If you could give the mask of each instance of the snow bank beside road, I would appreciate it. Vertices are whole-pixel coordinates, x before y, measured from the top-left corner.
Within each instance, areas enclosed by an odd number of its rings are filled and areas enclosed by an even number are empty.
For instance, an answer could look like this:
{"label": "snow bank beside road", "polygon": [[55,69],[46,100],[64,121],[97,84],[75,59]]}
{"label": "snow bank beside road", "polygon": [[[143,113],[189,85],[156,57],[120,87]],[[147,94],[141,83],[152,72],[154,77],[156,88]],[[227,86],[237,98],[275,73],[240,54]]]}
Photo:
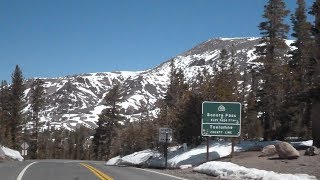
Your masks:
{"label": "snow bank beside road", "polygon": [[248,168],[241,166],[229,162],[225,162],[213,161],[212,162],[208,162],[194,168],[194,171],[207,174],[210,175],[216,176],[220,178],[227,179],[254,179],[281,180],[316,180],[316,177],[305,174],[284,174],[278,173],[271,171],[261,170],[253,168]]}
{"label": "snow bank beside road", "polygon": [[121,157],[119,156],[115,156],[117,157],[111,158],[111,159],[107,161],[106,165],[118,165],[121,161]]}
{"label": "snow bank beside road", "polygon": [[[173,148],[168,148],[171,150],[168,154],[168,168],[179,168],[184,165],[189,165],[196,166],[206,161],[206,153],[207,149],[206,145],[201,145],[195,148],[185,151],[183,150],[182,146],[177,146]],[[165,165],[165,158],[159,152],[155,151],[149,149],[131,154],[123,157],[116,157],[109,160],[106,164],[109,165],[131,165],[135,166],[146,165],[152,167],[159,168],[163,168]],[[231,152],[231,143],[224,141],[211,141],[209,148],[209,160],[215,160],[224,157],[228,156]],[[275,144],[279,141],[242,141],[235,146],[235,152],[247,151],[255,147],[261,148],[271,144]],[[296,145],[308,145],[312,144],[312,141],[307,141],[303,142],[297,142]]]}
{"label": "snow bank beside road", "polygon": [[[182,147],[178,146],[170,149],[168,156],[168,168],[184,168],[195,167],[194,170],[198,172],[221,177],[225,179],[247,179],[286,180],[313,180],[317,177],[304,174],[283,174],[270,171],[260,170],[252,168],[248,168],[228,162],[224,162],[214,161],[206,163],[206,145],[201,145],[196,148],[185,151]],[[105,165],[123,165],[144,166],[158,168],[163,168],[165,165],[165,158],[159,152],[151,150],[147,150],[138,152],[122,157],[118,156],[109,160]],[[231,143],[223,141],[212,141],[209,146],[209,160],[214,160],[228,156],[231,152]],[[243,141],[235,146],[235,152],[247,151],[247,150],[259,148],[272,144],[276,144],[278,141],[268,141],[263,142],[259,141]],[[295,142],[295,146],[307,146],[312,145],[312,141],[306,141],[302,142]],[[202,163],[204,164],[197,166]]]}
{"label": "snow bank beside road", "polygon": [[[194,165],[198,165],[206,161],[206,151],[207,153],[206,145],[202,145],[198,147],[182,153],[173,156],[169,153],[168,163],[169,167],[177,168],[183,165],[191,164]],[[227,156],[231,153],[231,143],[227,142],[215,142],[210,144],[209,153],[209,159],[212,160]]]}
{"label": "snow bank beside road", "polygon": [[1,149],[4,154],[4,156],[8,157],[14,160],[22,161],[25,159],[21,156],[20,152],[19,152],[15,150],[13,150],[9,148],[2,146],[1,145]]}
{"label": "snow bank beside road", "polygon": [[[122,157],[121,160],[118,161],[118,164],[123,165],[130,165],[137,166],[148,165],[146,164],[150,159],[154,158],[159,157],[161,154],[156,151],[154,151],[149,149],[147,150],[136,152],[132,154]],[[111,162],[109,160],[107,163],[111,164]]]}

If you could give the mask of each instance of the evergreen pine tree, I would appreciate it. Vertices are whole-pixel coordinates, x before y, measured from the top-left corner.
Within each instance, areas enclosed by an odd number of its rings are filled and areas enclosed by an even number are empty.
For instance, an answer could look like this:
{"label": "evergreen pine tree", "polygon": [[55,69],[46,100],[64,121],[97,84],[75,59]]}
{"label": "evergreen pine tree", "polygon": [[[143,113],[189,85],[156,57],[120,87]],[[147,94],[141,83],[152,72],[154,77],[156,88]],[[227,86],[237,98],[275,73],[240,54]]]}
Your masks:
{"label": "evergreen pine tree", "polygon": [[180,68],[177,69],[174,64],[174,60],[171,60],[170,67],[171,67],[170,76],[170,82],[168,86],[168,89],[166,93],[165,100],[167,107],[172,108],[177,101],[177,100],[188,87],[188,86],[185,82],[185,80],[183,72]]}
{"label": "evergreen pine tree", "polygon": [[226,49],[222,49],[220,53],[220,58],[221,60],[219,64],[218,63],[218,68],[215,69],[215,75],[213,79],[213,85],[210,87],[213,88],[214,95],[214,99],[215,101],[226,102],[234,102],[238,100],[237,91],[237,81],[238,77],[236,72],[235,69],[235,65],[233,57],[231,58],[233,59],[231,64],[232,66],[231,67],[227,67],[227,61],[229,58],[228,52]]}
{"label": "evergreen pine tree", "polygon": [[175,120],[175,114],[174,116],[177,101],[182,95],[184,91],[188,89],[188,85],[185,82],[183,71],[180,69],[176,69],[175,65],[174,64],[174,60],[172,59],[170,63],[170,67],[171,69],[169,79],[170,77],[170,81],[164,99],[157,103],[160,107],[160,111],[158,115],[158,120],[157,120],[160,125],[169,127],[173,127],[173,123]]}
{"label": "evergreen pine tree", "polygon": [[[304,0],[297,0],[297,6],[296,10],[294,14],[292,14],[291,20],[293,24],[293,31],[292,36],[296,38],[296,41],[290,45],[297,47],[289,53],[293,56],[289,62],[290,71],[291,71],[290,75],[291,79],[290,88],[287,90],[292,94],[296,94],[307,91],[311,85],[311,78],[313,74],[312,68],[314,60],[313,55],[312,48],[314,43],[312,34],[311,29],[312,25],[307,20],[305,2]],[[291,102],[293,101],[291,100],[288,101],[292,103],[291,108],[288,107],[287,114],[289,110],[293,111],[293,115],[290,116],[296,119],[297,135],[301,137],[310,137],[311,133],[311,124],[310,109],[311,101],[306,99],[302,101]],[[287,125],[286,130],[292,126]],[[287,107],[291,105],[286,104]],[[295,111],[294,108],[298,108]]]}
{"label": "evergreen pine tree", "polygon": [[11,147],[15,149],[20,149],[21,142],[22,138],[22,134],[23,116],[22,111],[24,107],[24,93],[25,89],[24,80],[20,67],[17,65],[12,75],[12,84],[10,90],[11,91],[10,96],[10,126],[9,124],[10,129],[11,143]]}
{"label": "evergreen pine tree", "polygon": [[10,91],[9,86],[6,81],[2,81],[1,83],[0,92],[0,139],[0,144],[2,145],[9,146],[10,144],[11,139],[10,128],[10,112],[9,105]]}
{"label": "evergreen pine tree", "polygon": [[178,138],[179,140],[179,136],[183,136],[186,134],[179,134],[180,128],[183,128],[185,123],[189,123],[184,119],[181,119],[181,114],[179,114],[179,110],[183,109],[182,105],[180,104],[184,94],[188,89],[189,88],[187,82],[186,84],[185,79],[182,69],[177,69],[179,70],[174,70],[175,74],[171,74],[171,79],[170,86],[171,86],[168,90],[168,95],[169,93],[172,98],[171,99],[167,104],[168,109],[167,112],[168,113],[166,118],[170,121],[168,125],[173,129],[174,136]]}
{"label": "evergreen pine tree", "polygon": [[309,97],[311,98],[312,102],[311,109],[312,131],[313,145],[318,147],[319,149],[320,145],[320,135],[319,131],[320,127],[320,118],[319,120],[320,114],[319,110],[320,108],[320,56],[320,0],[315,0],[315,1],[313,5],[311,13],[315,16],[315,20],[313,28],[313,32],[315,37],[315,44],[313,49],[313,53],[315,60],[315,64],[313,67],[314,74],[313,74],[311,82],[311,87],[309,93]]}
{"label": "evergreen pine tree", "polygon": [[123,92],[120,85],[116,83],[113,87],[106,95],[104,98],[106,107],[99,116],[98,122],[97,124],[98,126],[94,135],[93,144],[94,152],[97,160],[98,159],[106,159],[110,158],[112,141],[116,134],[116,129],[119,124],[119,121],[123,120],[123,117],[119,114],[120,108],[118,104],[121,100],[123,93],[122,95]]}
{"label": "evergreen pine tree", "polygon": [[[65,148],[67,147],[62,146],[62,130],[54,129],[53,128],[52,137],[55,140],[52,143],[53,148],[51,149],[52,151],[52,158],[57,159],[61,159],[62,157],[64,147]],[[73,136],[69,136],[70,139]]]}
{"label": "evergreen pine tree", "polygon": [[214,85],[214,78],[212,73],[209,73],[208,69],[206,68],[204,68],[200,73],[199,71],[193,86],[192,87],[194,93],[198,94],[199,97],[206,101],[211,101],[215,100],[215,92],[213,87]]}
{"label": "evergreen pine tree", "polygon": [[297,47],[291,51],[292,57],[289,63],[290,66],[293,70],[292,76],[295,76],[295,83],[290,87],[293,89],[297,89],[297,91],[302,91],[306,90],[310,86],[312,73],[309,72],[313,65],[312,64],[313,54],[312,50],[313,44],[313,38],[311,30],[312,26],[311,23],[307,22],[306,9],[304,0],[297,0],[297,4],[298,6],[294,14],[292,14],[291,20],[293,24],[293,31],[292,36],[296,38],[295,42],[290,45]]}
{"label": "evergreen pine tree", "polygon": [[320,0],[315,0],[314,4],[313,5],[312,10],[310,13],[315,16],[315,21],[313,27],[313,34],[315,38],[315,44],[313,49],[313,53],[315,60],[315,62],[313,66],[314,73],[312,79],[312,83],[311,88],[318,88],[320,83],[320,50],[319,52],[320,46]]}
{"label": "evergreen pine tree", "polygon": [[283,87],[284,77],[284,66],[286,63],[286,59],[285,54],[287,54],[288,48],[285,42],[286,34],[288,33],[289,27],[288,25],[284,24],[284,18],[288,15],[289,11],[285,9],[285,3],[281,0],[269,0],[265,7],[263,17],[267,20],[260,23],[259,28],[263,36],[260,42],[261,46],[256,46],[256,53],[259,57],[258,61],[264,64],[263,65],[262,69],[260,69],[262,81],[262,90],[257,94],[260,101],[260,106],[263,113],[261,117],[263,121],[264,131],[264,139],[267,140],[275,139],[277,135],[280,125],[279,119],[279,115],[281,110],[280,105],[284,98],[284,91]]}
{"label": "evergreen pine tree", "polygon": [[[252,70],[247,74],[250,75],[251,82],[250,87],[251,87],[249,92],[247,92],[247,97],[242,99],[245,99],[244,103],[248,104],[242,109],[244,110],[241,128],[244,138],[255,139],[261,138],[263,133],[263,129],[262,126],[261,121],[258,117],[258,104],[257,99],[258,83],[258,79],[256,69],[252,67],[248,67]],[[254,131],[251,130],[255,129],[254,130]]]}
{"label": "evergreen pine tree", "polygon": [[175,119],[174,123],[175,137],[176,138],[178,143],[183,144],[181,143],[186,143],[189,145],[195,146],[200,144],[201,140],[201,109],[202,99],[197,96],[197,94],[190,90],[186,90],[178,100],[176,104],[177,108],[175,110]]}
{"label": "evergreen pine tree", "polygon": [[[77,125],[76,130],[72,132],[70,132],[70,138],[72,138],[74,143],[74,148],[73,159],[77,159],[82,160],[87,159],[86,155],[88,150],[89,150],[86,146],[86,141],[89,136],[91,131],[87,128],[81,125]],[[60,150],[60,148],[58,148],[57,151],[58,153]],[[60,143],[60,141],[59,141],[56,143]],[[60,157],[59,155],[58,157]]]}
{"label": "evergreen pine tree", "polygon": [[35,79],[37,80],[34,80],[30,88],[31,88],[31,99],[30,99],[32,118],[31,116],[32,130],[31,128],[32,133],[31,136],[32,140],[32,144],[30,148],[31,156],[31,158],[37,158],[38,148],[38,139],[41,126],[42,128],[43,123],[40,123],[40,114],[43,108],[44,104],[44,89],[43,84],[45,83],[41,80],[39,79]]}

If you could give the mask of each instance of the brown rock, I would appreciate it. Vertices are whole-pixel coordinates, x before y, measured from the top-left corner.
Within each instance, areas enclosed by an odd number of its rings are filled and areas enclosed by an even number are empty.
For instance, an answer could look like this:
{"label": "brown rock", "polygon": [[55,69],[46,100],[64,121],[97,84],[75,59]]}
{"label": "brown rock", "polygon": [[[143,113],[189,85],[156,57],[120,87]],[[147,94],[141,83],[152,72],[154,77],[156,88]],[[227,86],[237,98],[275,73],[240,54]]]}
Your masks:
{"label": "brown rock", "polygon": [[262,154],[269,157],[272,156],[276,155],[277,153],[276,149],[274,145],[267,145],[269,146],[265,146],[262,150]]}
{"label": "brown rock", "polygon": [[277,152],[280,158],[287,159],[295,159],[299,157],[300,157],[300,155],[299,151],[298,151],[290,144],[286,142],[280,142],[275,145],[275,147]]}
{"label": "brown rock", "polygon": [[320,154],[320,152],[318,148],[314,146],[312,146],[305,151],[305,155],[311,156],[318,155]]}

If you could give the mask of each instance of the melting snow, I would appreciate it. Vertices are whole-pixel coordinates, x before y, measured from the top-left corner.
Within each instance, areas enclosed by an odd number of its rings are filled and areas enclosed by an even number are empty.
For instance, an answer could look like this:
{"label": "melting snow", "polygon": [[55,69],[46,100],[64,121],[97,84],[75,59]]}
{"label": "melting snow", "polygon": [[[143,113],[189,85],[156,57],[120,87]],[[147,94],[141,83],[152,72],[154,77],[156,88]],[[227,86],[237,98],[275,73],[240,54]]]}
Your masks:
{"label": "melting snow", "polygon": [[211,175],[216,176],[220,178],[235,179],[239,180],[242,179],[258,179],[279,180],[316,180],[316,177],[305,174],[284,174],[278,173],[271,171],[261,170],[253,168],[248,168],[232,163],[228,162],[224,162],[212,161],[213,162],[208,162],[194,168],[194,171]]}
{"label": "melting snow", "polygon": [[[180,146],[171,147],[168,156],[168,167],[175,168],[186,168],[196,166],[194,169],[195,171],[228,179],[250,179],[289,180],[299,180],[316,179],[316,177],[305,174],[283,174],[270,171],[260,170],[252,168],[248,168],[227,162],[212,161],[210,162],[204,163],[206,159],[206,145],[201,145],[196,148],[186,151]],[[152,167],[164,167],[164,157],[156,151],[148,150],[138,152],[122,157],[118,156],[109,160],[105,165],[146,165]],[[229,155],[231,151],[231,143],[214,141],[210,143],[209,154],[210,161]],[[247,150],[255,146],[261,146],[263,147],[270,144],[274,144],[278,141],[261,142],[257,141],[244,141],[235,146],[235,151],[239,152]],[[296,142],[300,145],[311,145],[313,141],[306,141],[304,142]],[[205,164],[198,165],[202,163]]]}
{"label": "melting snow", "polygon": [[0,149],[0,155],[4,155],[9,157],[14,160],[22,161],[25,159],[21,156],[20,152],[17,151],[3,146],[1,146]]}

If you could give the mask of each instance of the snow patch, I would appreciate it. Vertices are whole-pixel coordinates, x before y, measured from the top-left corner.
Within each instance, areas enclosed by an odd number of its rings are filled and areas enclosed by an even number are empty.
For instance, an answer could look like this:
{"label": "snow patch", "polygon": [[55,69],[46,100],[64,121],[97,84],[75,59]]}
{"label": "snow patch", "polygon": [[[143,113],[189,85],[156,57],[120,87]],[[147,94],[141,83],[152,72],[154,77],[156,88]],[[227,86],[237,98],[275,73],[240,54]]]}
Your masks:
{"label": "snow patch", "polygon": [[9,157],[14,160],[22,161],[25,159],[21,156],[20,152],[3,146],[1,148],[2,152],[3,150],[4,155]]}
{"label": "snow patch", "polygon": [[[122,161],[121,164],[126,165],[143,165],[150,159],[154,157],[161,155],[157,152],[149,149],[147,150],[136,152],[134,153],[123,157],[121,160]],[[112,164],[109,162],[108,160],[109,164]]]}
{"label": "snow patch", "polygon": [[106,162],[106,165],[118,165],[121,160],[121,157],[119,156],[115,156],[117,157],[112,158]]}
{"label": "snow patch", "polygon": [[231,38],[220,38],[218,39],[225,40],[243,40],[243,39],[251,41],[256,40],[261,38],[258,37],[235,37]]}
{"label": "snow patch", "polygon": [[[169,147],[168,160],[168,168],[179,168],[181,169],[193,167],[195,171],[228,179],[268,179],[272,180],[274,179],[295,180],[314,179],[316,177],[305,174],[282,174],[271,171],[260,170],[256,169],[242,167],[232,163],[215,161],[213,162],[204,163],[206,160],[206,145],[201,145],[196,148],[186,151],[180,146]],[[150,150],[145,150],[128,155],[121,158],[118,156],[109,160],[106,164],[109,165],[128,165],[139,166],[144,165],[157,168],[163,168],[165,163],[163,155],[156,151]],[[219,158],[228,156],[231,151],[231,142],[214,141],[209,144],[209,160],[215,160]],[[235,146],[235,152],[246,151],[254,147],[263,147],[271,144],[275,144],[279,141],[243,141]],[[295,142],[300,145],[312,145],[312,141]]]}
{"label": "snow patch", "polygon": [[316,178],[315,176],[311,176],[306,174],[284,174],[278,173],[271,171],[261,170],[253,168],[248,168],[241,166],[229,162],[225,162],[211,161],[213,162],[208,162],[194,168],[194,171],[211,175],[224,179],[224,178],[231,179],[258,179],[279,180],[315,180]]}

